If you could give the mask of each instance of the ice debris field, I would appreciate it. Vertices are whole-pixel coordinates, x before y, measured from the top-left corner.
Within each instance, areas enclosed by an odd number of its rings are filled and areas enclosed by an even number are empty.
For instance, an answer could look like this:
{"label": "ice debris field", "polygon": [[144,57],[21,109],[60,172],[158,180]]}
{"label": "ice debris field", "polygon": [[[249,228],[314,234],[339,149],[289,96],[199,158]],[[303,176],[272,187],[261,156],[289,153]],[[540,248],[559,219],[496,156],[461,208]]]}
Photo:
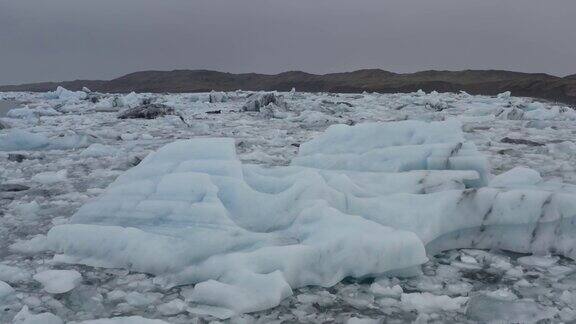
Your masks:
{"label": "ice debris field", "polygon": [[517,322],[576,320],[576,142],[576,111],[569,107],[501,94],[493,97],[419,92],[408,94],[342,94],[283,92],[245,92],[182,94],[108,94],[60,89],[47,93],[0,93],[0,98],[19,103],[0,120],[0,297],[1,323],[205,323],[216,321],[235,323],[301,323],[462,322],[510,321]]}

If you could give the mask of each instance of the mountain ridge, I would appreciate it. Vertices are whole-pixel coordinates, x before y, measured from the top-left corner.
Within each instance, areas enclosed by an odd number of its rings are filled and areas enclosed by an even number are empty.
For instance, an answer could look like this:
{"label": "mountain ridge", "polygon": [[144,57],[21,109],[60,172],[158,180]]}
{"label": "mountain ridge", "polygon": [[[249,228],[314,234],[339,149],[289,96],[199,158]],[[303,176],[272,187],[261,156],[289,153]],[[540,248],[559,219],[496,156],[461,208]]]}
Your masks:
{"label": "mountain ridge", "polygon": [[531,97],[562,102],[576,105],[576,74],[564,78],[541,73],[529,73],[500,70],[472,70],[450,71],[429,70],[412,73],[396,73],[379,69],[364,69],[355,71],[324,74],[313,74],[301,71],[288,71],[276,74],[242,73],[238,74],[209,70],[179,70],[168,71],[150,70],[130,73],[111,80],[78,80],[58,82],[48,82],[0,86],[0,91],[25,91],[40,92],[53,90],[60,85],[71,90],[79,90],[86,86],[94,91],[124,93],[133,91],[140,92],[190,92],[247,90],[260,91],[269,91],[274,90],[287,91],[294,87],[299,91],[314,92],[342,92],[351,93],[367,91],[388,93],[393,92],[412,92],[417,90],[447,92],[465,91],[474,94],[492,95],[506,91],[511,91],[513,95]]}

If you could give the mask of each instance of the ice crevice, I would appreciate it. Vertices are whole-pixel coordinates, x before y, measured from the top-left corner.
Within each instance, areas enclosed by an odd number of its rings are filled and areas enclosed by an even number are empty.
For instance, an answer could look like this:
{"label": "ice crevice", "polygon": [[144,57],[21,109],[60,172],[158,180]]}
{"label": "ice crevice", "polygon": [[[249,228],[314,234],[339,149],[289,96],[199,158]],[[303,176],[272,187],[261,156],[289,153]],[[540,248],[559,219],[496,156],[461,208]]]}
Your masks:
{"label": "ice crevice", "polygon": [[490,186],[490,170],[486,159],[471,142],[465,140],[458,122],[400,121],[396,122],[330,126],[324,133],[301,145],[298,155],[289,166],[266,168],[254,165],[242,165],[236,156],[234,140],[226,138],[200,138],[173,142],[146,157],[139,165],[125,172],[96,199],[83,205],[67,224],[55,226],[48,232],[48,243],[59,261],[105,267],[119,267],[153,274],[167,286],[196,284],[192,298],[197,311],[223,318],[276,306],[296,288],[308,285],[331,286],[348,276],[363,277],[413,269],[427,261],[427,256],[443,250],[468,247],[538,253],[554,252],[574,258],[576,190],[569,186],[547,182],[523,183],[524,171],[500,178],[497,186]]}

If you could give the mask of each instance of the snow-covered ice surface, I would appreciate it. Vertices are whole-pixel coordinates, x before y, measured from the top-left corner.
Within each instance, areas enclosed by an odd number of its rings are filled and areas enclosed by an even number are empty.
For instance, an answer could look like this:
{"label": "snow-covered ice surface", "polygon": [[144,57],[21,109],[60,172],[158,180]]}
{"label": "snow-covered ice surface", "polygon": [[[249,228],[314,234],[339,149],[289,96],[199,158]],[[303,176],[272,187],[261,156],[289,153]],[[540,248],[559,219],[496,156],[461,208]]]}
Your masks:
{"label": "snow-covered ice surface", "polygon": [[[492,97],[457,94],[333,94],[283,93],[258,111],[242,111],[258,94],[243,92],[191,94],[144,94],[110,95],[60,90],[48,94],[0,93],[0,98],[15,100],[27,106],[0,120],[11,127],[0,131],[0,278],[4,283],[0,322],[43,316],[50,319],[77,322],[107,318],[109,323],[142,322],[137,316],[174,323],[205,322],[231,316],[231,323],[330,322],[480,321],[501,320],[522,322],[548,319],[558,322],[576,319],[576,264],[568,257],[574,257],[572,233],[576,190],[576,113],[572,108],[504,95]],[[118,112],[148,101],[174,107],[179,115],[148,119],[117,119]],[[59,270],[75,270],[81,275],[59,275],[57,287],[68,291],[50,294],[36,279]],[[515,169],[490,181],[490,173],[497,175]],[[236,313],[263,309],[243,316]],[[404,120],[423,121],[376,124]],[[125,205],[111,208],[115,200]],[[156,189],[148,193],[150,181]]]}

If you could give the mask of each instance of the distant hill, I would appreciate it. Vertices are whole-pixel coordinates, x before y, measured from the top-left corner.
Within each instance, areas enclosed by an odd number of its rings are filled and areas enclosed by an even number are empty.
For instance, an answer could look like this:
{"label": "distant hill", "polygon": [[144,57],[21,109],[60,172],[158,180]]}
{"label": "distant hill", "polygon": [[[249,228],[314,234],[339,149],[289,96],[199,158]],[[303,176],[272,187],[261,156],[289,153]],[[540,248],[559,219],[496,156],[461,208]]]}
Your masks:
{"label": "distant hill", "polygon": [[396,92],[411,92],[421,89],[425,91],[454,92],[463,90],[472,94],[494,95],[506,91],[511,91],[513,95],[539,98],[572,104],[576,104],[576,75],[562,78],[545,74],[524,73],[496,70],[432,71],[425,71],[407,74],[399,74],[377,69],[366,69],[352,72],[337,73],[318,75],[297,71],[292,71],[273,75],[249,73],[245,74],[235,74],[206,70],[143,71],[129,74],[109,81],[81,80],[62,82],[52,82],[4,86],[0,86],[0,91],[52,91],[59,85],[72,90],[79,90],[85,86],[94,91],[124,93],[133,91],[140,92],[200,92],[214,90],[220,91],[247,90],[272,90],[287,91],[294,87],[299,91],[316,92],[320,91],[331,92],[346,92],[350,93],[367,91],[387,93]]}
{"label": "distant hill", "polygon": [[565,79],[572,79],[576,80],[576,74],[571,75],[567,76],[566,75]]}

